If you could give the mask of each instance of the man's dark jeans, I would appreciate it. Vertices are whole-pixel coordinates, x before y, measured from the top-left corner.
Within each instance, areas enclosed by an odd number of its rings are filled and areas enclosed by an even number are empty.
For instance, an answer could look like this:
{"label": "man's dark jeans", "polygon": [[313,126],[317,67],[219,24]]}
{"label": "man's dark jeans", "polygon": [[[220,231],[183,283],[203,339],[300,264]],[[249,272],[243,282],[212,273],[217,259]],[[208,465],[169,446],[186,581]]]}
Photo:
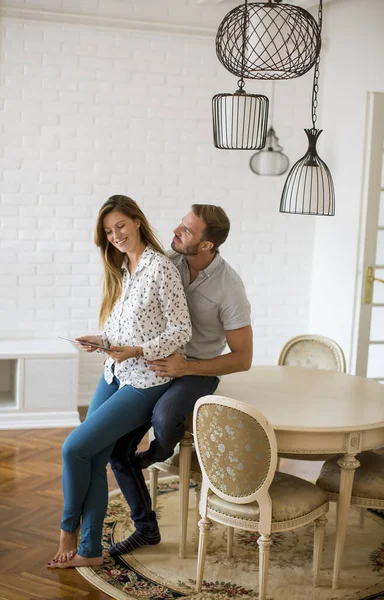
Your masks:
{"label": "man's dark jeans", "polygon": [[171,385],[156,403],[152,416],[152,422],[149,421],[139,428],[119,439],[113,450],[110,463],[120,488],[131,510],[131,517],[138,531],[149,534],[157,530],[156,513],[152,510],[150,497],[142,471],[135,459],[135,452],[140,441],[152,425],[154,429],[155,438],[151,443],[149,450],[150,455],[154,462],[162,462],[172,455],[174,448],[184,435],[184,421],[192,411],[197,400],[203,396],[213,394],[219,384],[219,378],[212,376],[186,376],[175,379]]}

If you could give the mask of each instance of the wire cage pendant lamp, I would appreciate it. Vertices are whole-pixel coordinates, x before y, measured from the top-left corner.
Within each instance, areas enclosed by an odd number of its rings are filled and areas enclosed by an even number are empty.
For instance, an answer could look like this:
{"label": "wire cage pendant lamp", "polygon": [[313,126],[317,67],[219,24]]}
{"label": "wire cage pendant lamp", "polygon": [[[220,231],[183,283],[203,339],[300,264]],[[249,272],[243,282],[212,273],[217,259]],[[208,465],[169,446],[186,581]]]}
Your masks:
{"label": "wire cage pendant lamp", "polygon": [[237,76],[249,79],[264,79],[273,80],[300,77],[312,68],[320,51],[321,40],[319,25],[311,14],[303,8],[287,4],[280,4],[281,0],[268,0],[263,2],[248,2],[233,9],[225,16],[218,29],[216,37],[216,53],[219,60],[227,70]]}
{"label": "wire cage pendant lamp", "polygon": [[[322,130],[316,128],[318,99],[317,101],[318,89],[320,54],[316,60],[313,80],[312,99],[312,128],[304,130],[308,139],[308,148],[306,154],[294,164],[289,173],[285,182],[280,203],[280,212],[287,213],[311,215],[334,216],[335,212],[335,194],[333,180],[329,169],[317,153],[316,144]],[[321,32],[322,14],[322,0],[319,2],[319,26]]]}
{"label": "wire cage pendant lamp", "polygon": [[250,150],[264,148],[266,140],[269,102],[267,96],[252,94],[247,94],[244,89],[244,80],[239,81],[239,89],[233,94],[224,93],[215,95],[212,100],[213,131],[214,147],[221,149],[235,149]]}
{"label": "wire cage pendant lamp", "polygon": [[[212,100],[213,133],[214,147],[221,149],[254,150],[265,147],[267,129],[269,101],[265,95],[255,94],[247,94],[245,90],[244,73],[247,50],[247,30],[248,24],[247,13],[245,12],[240,24],[241,30],[241,57],[238,76],[240,77],[237,90],[234,94],[224,93],[215,95]],[[249,0],[245,0],[246,7]]]}
{"label": "wire cage pendant lamp", "polygon": [[276,135],[273,125],[274,107],[274,89],[275,83],[272,82],[271,104],[270,115],[271,113],[270,126],[267,132],[265,148],[257,152],[251,156],[249,164],[251,169],[255,174],[263,176],[278,176],[283,174],[289,169],[289,158],[282,152],[283,148],[279,143],[279,139]]}

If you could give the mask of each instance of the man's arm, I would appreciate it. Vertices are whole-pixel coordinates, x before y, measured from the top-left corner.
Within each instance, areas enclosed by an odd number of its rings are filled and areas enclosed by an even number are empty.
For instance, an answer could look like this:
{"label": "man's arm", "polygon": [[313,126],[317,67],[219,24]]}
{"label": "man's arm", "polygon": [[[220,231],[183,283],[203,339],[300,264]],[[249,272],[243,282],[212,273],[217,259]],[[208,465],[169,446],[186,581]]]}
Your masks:
{"label": "man's arm", "polygon": [[162,376],[179,377],[186,375],[193,375],[214,376],[225,375],[231,373],[249,370],[252,363],[252,329],[249,324],[248,326],[238,329],[227,331],[225,333],[230,352],[211,359],[192,360],[186,360],[179,354],[174,354],[166,358],[155,361],[147,362],[148,366],[151,370],[155,371],[156,375]]}

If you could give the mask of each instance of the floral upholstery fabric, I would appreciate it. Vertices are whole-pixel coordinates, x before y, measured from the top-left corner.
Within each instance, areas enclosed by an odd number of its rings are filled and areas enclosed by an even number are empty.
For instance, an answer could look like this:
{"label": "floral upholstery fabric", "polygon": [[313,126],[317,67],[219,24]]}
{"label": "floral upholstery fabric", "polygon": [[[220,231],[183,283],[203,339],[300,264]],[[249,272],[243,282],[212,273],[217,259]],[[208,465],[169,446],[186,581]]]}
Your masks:
{"label": "floral upholstery fabric", "polygon": [[339,360],[332,348],[317,340],[301,340],[292,345],[289,349],[284,359],[284,365],[288,366],[318,369],[333,370],[339,370]]}
{"label": "floral upholstery fabric", "polygon": [[262,426],[252,417],[237,409],[217,404],[203,404],[198,408],[195,436],[195,442],[198,446],[206,473],[210,483],[225,494],[238,497],[247,496],[256,491],[263,483],[268,473],[270,464],[271,450],[268,438]]}
{"label": "floral upholstery fabric", "polygon": [[[359,453],[356,458],[360,461],[360,467],[355,470],[352,492],[352,496],[384,500],[384,455],[370,451]],[[321,470],[319,477],[316,484],[328,492],[335,493],[339,493],[340,479],[341,468],[337,465],[338,456],[325,462]]]}
{"label": "floral upholstery fabric", "polygon": [[[275,476],[269,490],[272,501],[272,522],[279,522],[294,519],[306,515],[328,502],[328,495],[320,488],[309,482],[294,476],[284,473],[276,472]],[[225,501],[214,494],[208,495],[208,507],[222,514],[229,515],[234,517],[257,521],[259,520],[259,507],[257,502],[253,502],[248,504],[235,504]]]}

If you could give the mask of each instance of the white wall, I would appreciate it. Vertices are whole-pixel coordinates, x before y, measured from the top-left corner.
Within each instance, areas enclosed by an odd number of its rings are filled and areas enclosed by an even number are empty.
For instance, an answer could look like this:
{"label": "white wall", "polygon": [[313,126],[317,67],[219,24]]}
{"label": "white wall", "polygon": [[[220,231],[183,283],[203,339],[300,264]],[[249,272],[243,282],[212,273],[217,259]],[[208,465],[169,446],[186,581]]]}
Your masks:
{"label": "white wall", "polygon": [[124,28],[128,19],[132,28],[137,28],[144,25],[148,29],[161,23],[169,29],[196,29],[215,32],[219,23],[224,15],[238,4],[238,0],[226,0],[222,3],[212,2],[208,3],[197,0],[147,0],[140,2],[129,0],[3,0],[0,4],[4,14],[23,14],[24,19],[40,17],[47,20],[59,18],[74,22],[84,18],[87,22],[93,18],[95,25],[99,19],[101,24],[107,22]]}
{"label": "white wall", "polygon": [[[236,90],[236,80],[216,60],[213,37],[145,33],[119,28],[97,28],[84,25],[3,18],[1,22],[1,148],[0,333],[1,338],[46,338],[61,335],[78,335],[97,330],[101,271],[98,251],[91,241],[96,215],[101,204],[113,193],[125,193],[137,200],[168,246],[173,228],[193,202],[220,203],[228,212],[233,228],[222,254],[242,274],[251,303],[255,336],[253,361],[257,364],[273,363],[285,339],[308,330],[308,319],[314,219],[279,214],[278,209],[284,178],[259,178],[247,167],[251,152],[219,151],[212,146],[211,98],[214,93]],[[309,124],[311,74],[298,79],[277,84],[274,126],[292,162],[304,154],[306,145],[303,129]],[[100,358],[82,356],[80,379],[79,404],[87,403],[100,371]],[[247,91],[271,93],[268,84],[249,82]]]}
{"label": "white wall", "polygon": [[355,285],[358,269],[358,240],[360,220],[366,101],[367,91],[384,92],[384,4],[383,0],[340,0],[325,6],[324,35],[327,41],[323,51],[320,69],[320,116],[318,120],[319,127],[324,129],[319,145],[320,155],[329,167],[333,175],[336,194],[336,214],[335,218],[317,217],[313,260],[310,325],[312,331],[333,337],[345,350],[349,372],[354,372],[353,355],[353,340]]}

